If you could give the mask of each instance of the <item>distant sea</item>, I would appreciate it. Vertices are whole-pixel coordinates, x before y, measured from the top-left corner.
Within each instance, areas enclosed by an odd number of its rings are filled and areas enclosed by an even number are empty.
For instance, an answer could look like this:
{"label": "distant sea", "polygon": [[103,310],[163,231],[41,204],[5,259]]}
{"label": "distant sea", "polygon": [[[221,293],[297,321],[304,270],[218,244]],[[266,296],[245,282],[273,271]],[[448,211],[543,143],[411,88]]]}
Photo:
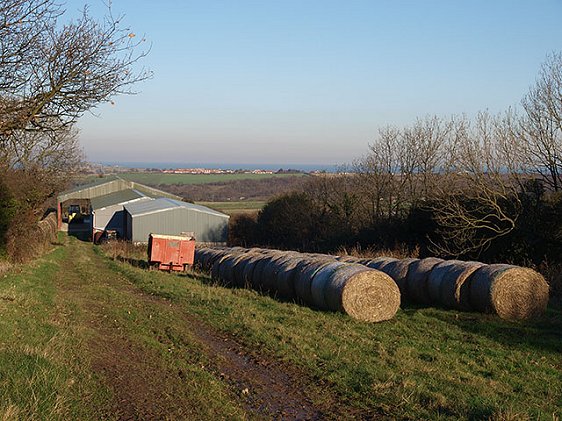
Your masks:
{"label": "distant sea", "polygon": [[293,169],[307,172],[314,171],[336,172],[336,164],[331,165],[321,164],[241,164],[209,163],[193,163],[171,162],[129,162],[121,161],[115,162],[103,161],[98,163],[103,165],[114,166],[119,166],[129,168],[152,168],[163,169],[186,168],[199,168],[220,169],[243,170],[252,170],[259,169],[275,171],[282,169],[286,170]]}

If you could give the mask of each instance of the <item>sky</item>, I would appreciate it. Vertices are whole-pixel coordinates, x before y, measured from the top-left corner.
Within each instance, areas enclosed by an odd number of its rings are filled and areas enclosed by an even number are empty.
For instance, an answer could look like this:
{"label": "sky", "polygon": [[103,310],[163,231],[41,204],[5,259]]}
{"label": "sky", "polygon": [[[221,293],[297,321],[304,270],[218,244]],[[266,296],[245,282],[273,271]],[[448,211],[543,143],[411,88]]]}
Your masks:
{"label": "sky", "polygon": [[[518,104],[535,79],[547,53],[562,50],[562,0],[427,0],[423,1],[379,0],[223,0],[152,1],[112,0],[113,14],[124,14],[124,23],[151,45],[151,52],[141,64],[153,72],[152,78],[135,86],[137,95],[114,97],[114,105],[102,105],[79,121],[81,143],[88,160],[96,162],[263,164],[302,164],[335,165],[348,163],[366,154],[379,129],[389,124],[402,127],[428,115],[448,116],[461,113],[471,115],[484,108],[494,113]],[[102,12],[102,0],[88,0],[93,14]],[[82,1],[71,0],[65,6],[71,13],[81,8]]]}

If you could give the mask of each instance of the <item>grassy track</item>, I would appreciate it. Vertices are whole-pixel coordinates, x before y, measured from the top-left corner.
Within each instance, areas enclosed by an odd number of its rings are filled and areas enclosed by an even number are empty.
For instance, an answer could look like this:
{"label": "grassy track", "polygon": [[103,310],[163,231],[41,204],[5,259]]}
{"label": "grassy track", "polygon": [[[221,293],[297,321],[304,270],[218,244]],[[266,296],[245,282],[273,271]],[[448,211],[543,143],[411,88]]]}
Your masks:
{"label": "grassy track", "polygon": [[[341,314],[319,312],[291,303],[283,303],[248,290],[227,289],[210,283],[207,277],[150,272],[105,257],[102,249],[68,238],[65,245],[18,273],[10,273],[0,279],[0,419],[230,419],[264,419],[264,398],[286,406],[286,400],[321,410],[322,418],[375,417],[406,419],[551,419],[562,414],[562,366],[560,356],[562,345],[562,313],[553,309],[541,320],[530,323],[511,323],[489,316],[434,309],[411,308],[400,311],[394,320],[376,325],[357,322]],[[259,384],[273,379],[298,378],[293,395],[275,382],[266,385],[275,393],[259,392]]]}
{"label": "grassy track", "polygon": [[59,248],[46,257],[25,268],[20,272],[7,274],[0,280],[0,419],[68,419],[69,417],[87,419],[95,418],[90,405],[83,405],[82,396],[91,403],[102,402],[107,398],[108,390],[92,381],[91,373],[83,371],[81,367],[86,363],[84,357],[79,351],[82,339],[73,328],[65,323],[63,318],[72,312],[72,305],[62,306],[57,303],[55,281],[60,269],[61,262],[68,257],[64,248]]}
{"label": "grassy track", "polygon": [[296,174],[207,174],[174,174],[152,173],[123,173],[119,174],[122,178],[144,184],[157,185],[182,184],[204,184],[220,182],[227,182],[241,180],[257,180],[278,177],[292,177]]}
{"label": "grassy track", "polygon": [[208,370],[209,360],[175,309],[161,301],[153,301],[139,293],[129,282],[111,269],[109,261],[94,254],[90,244],[72,240],[19,274],[9,274],[0,281],[0,420],[38,419],[163,419],[168,416],[174,419],[246,419],[236,397],[221,380]]}

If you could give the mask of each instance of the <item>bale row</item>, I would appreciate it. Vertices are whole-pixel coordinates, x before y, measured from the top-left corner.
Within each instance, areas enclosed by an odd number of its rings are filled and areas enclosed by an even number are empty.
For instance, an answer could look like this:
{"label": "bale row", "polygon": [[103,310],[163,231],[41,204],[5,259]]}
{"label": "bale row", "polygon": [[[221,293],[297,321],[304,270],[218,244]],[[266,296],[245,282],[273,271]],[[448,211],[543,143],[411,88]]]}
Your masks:
{"label": "bale row", "polygon": [[340,311],[362,321],[375,322],[391,319],[396,313],[400,305],[400,292],[395,283],[388,275],[360,264],[337,261],[333,256],[305,254],[272,250],[252,249],[196,249],[195,262],[202,270],[210,272],[213,280],[227,286],[251,288],[287,300],[292,300],[321,310]]}
{"label": "bale row", "polygon": [[549,293],[548,285],[540,274],[530,269],[510,265],[496,264],[488,265],[478,262],[451,260],[446,261],[438,258],[412,259],[397,259],[383,257],[361,262],[369,267],[377,269],[391,276],[399,287],[403,301],[419,304],[468,311],[473,311],[496,314],[503,319],[527,319],[535,317],[543,313],[548,303]]}
{"label": "bale row", "polygon": [[[398,300],[424,305],[496,314],[504,319],[528,319],[542,314],[546,309],[549,293],[548,285],[540,274],[530,269],[510,265],[496,264],[488,265],[478,262],[471,262],[433,258],[415,259],[399,259],[388,257],[380,257],[373,259],[362,259],[350,256],[334,256],[319,254],[306,254],[263,249],[230,248],[226,249],[201,249],[196,251],[196,260],[203,270],[210,271],[213,279],[228,285],[246,287],[273,294],[287,300],[294,300],[317,308],[343,311],[351,315],[353,311],[347,304],[353,300],[364,300],[362,307],[376,307],[380,303],[395,303],[391,289],[385,287],[385,296],[371,285],[383,285],[385,281],[379,280],[381,271],[393,280],[399,291]],[[355,291],[351,285],[361,285],[362,276],[373,279]],[[346,287],[340,291],[335,286],[340,278],[345,280]],[[336,306],[332,291],[338,291],[340,306]],[[376,318],[385,316],[353,316],[359,318]],[[357,291],[364,291],[361,297],[356,296]]]}

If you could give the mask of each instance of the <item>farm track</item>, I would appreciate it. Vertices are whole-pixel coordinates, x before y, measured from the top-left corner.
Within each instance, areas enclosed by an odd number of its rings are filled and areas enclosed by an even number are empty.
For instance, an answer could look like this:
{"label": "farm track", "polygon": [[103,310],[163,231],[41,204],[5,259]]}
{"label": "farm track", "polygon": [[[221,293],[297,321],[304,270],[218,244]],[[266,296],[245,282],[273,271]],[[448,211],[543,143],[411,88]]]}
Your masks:
{"label": "farm track", "polygon": [[[94,253],[90,245],[71,238],[67,243],[68,253],[61,267],[57,283],[57,306],[62,309],[57,317],[67,318],[62,322],[76,324],[76,330],[85,330],[84,352],[91,356],[91,370],[112,393],[112,400],[99,410],[100,418],[129,420],[142,419],[185,419],[200,414],[189,391],[197,386],[187,370],[178,369],[170,360],[184,359],[197,368],[205,370],[228,390],[226,398],[239,407],[242,418],[259,419],[322,419],[350,413],[326,392],[323,409],[316,407],[306,393],[310,379],[296,368],[262,357],[254,350],[250,351],[230,337],[211,328],[192,314],[187,314],[179,304],[143,293],[122,276],[113,271],[105,259]],[[147,342],[157,346],[147,346]]]}

